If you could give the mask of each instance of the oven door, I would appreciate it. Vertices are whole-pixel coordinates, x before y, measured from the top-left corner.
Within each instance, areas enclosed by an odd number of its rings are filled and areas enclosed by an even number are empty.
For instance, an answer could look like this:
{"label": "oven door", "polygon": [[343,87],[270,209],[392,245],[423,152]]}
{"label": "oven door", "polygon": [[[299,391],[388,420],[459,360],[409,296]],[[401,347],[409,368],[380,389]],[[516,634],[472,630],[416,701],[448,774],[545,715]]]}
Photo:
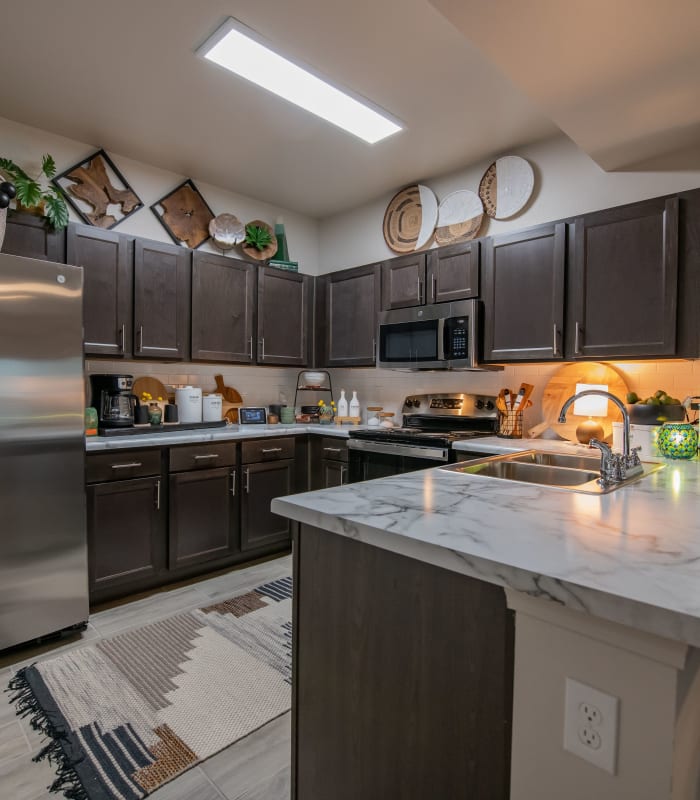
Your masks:
{"label": "oven door", "polygon": [[396,475],[437,466],[450,460],[450,448],[430,447],[396,443],[352,439],[348,440],[348,476],[351,483]]}

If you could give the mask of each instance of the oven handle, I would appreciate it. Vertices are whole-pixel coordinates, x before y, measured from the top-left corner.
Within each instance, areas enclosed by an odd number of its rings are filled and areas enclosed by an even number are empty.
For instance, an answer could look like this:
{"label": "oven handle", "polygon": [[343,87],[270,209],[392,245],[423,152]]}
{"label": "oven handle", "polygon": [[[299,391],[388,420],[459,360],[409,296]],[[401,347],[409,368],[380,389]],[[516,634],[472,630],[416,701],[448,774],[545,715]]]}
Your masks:
{"label": "oven handle", "polygon": [[442,462],[449,462],[449,447],[432,447],[398,443],[381,442],[349,438],[348,443],[348,449],[362,452],[421,458]]}

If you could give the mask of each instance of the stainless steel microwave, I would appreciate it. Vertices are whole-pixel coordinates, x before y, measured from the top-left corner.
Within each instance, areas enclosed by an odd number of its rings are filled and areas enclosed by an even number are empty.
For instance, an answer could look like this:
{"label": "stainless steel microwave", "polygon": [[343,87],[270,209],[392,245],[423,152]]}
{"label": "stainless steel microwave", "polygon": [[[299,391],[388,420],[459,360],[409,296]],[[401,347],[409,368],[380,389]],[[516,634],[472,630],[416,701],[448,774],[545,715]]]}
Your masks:
{"label": "stainless steel microwave", "polygon": [[474,299],[381,312],[379,316],[377,360],[377,367],[400,369],[451,369],[474,370],[485,369],[478,364],[479,338],[478,301]]}

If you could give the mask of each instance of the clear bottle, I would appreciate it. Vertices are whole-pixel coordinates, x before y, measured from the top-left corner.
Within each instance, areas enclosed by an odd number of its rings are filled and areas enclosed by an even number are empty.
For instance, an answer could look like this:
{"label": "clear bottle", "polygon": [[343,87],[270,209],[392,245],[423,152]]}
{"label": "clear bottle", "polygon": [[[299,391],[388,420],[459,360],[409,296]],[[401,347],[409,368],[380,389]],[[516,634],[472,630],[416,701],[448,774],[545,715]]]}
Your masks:
{"label": "clear bottle", "polygon": [[341,388],[341,393],[340,398],[337,405],[337,415],[340,417],[348,417],[348,404],[347,400],[345,396],[345,390]]}
{"label": "clear bottle", "polygon": [[357,392],[353,390],[352,397],[349,406],[349,417],[360,417],[360,405],[359,401],[357,397]]}

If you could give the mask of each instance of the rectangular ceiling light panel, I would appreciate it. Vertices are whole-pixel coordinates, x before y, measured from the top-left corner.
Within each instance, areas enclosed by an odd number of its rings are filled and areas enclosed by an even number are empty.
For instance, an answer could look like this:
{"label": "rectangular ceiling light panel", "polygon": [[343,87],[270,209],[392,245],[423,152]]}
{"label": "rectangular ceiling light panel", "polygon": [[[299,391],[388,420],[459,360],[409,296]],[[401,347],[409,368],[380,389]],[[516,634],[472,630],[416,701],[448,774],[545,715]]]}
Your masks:
{"label": "rectangular ceiling light panel", "polygon": [[309,69],[294,63],[270,49],[257,34],[233,18],[229,18],[197,51],[203,57],[322,118],[372,144],[392,135],[403,128],[385,114],[332,85]]}

